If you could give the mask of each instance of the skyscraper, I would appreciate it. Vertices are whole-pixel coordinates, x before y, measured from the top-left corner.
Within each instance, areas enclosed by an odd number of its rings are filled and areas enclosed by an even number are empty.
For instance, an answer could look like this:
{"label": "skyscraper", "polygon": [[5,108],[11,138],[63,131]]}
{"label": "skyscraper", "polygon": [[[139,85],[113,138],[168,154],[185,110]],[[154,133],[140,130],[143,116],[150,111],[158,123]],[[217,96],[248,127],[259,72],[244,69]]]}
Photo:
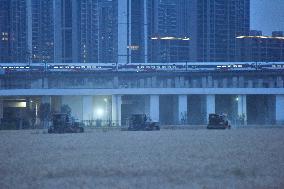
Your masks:
{"label": "skyscraper", "polygon": [[189,5],[190,5],[188,1],[180,0],[162,0],[158,1],[152,0],[148,2],[148,32],[149,36],[145,37],[148,39],[148,62],[174,62],[189,61],[189,35],[187,18],[185,17],[188,13]]}
{"label": "skyscraper", "polygon": [[117,62],[117,30],[117,12],[116,8],[118,3],[111,0],[99,0],[98,5],[98,62],[106,63],[113,62]]}
{"label": "skyscraper", "polygon": [[78,57],[79,62],[98,62],[98,8],[98,1],[96,0],[82,0],[77,2],[78,10],[78,15],[77,13],[78,19],[78,25],[79,41],[78,48],[80,53],[79,54],[79,59]]}
{"label": "skyscraper", "polygon": [[131,63],[156,62],[213,61],[236,61],[237,51],[236,37],[248,34],[249,30],[249,20],[250,0],[120,0],[5,0],[1,0],[0,13],[1,35],[0,48],[3,49],[0,57],[1,61],[24,62],[87,62],[112,62]]}
{"label": "skyscraper", "polygon": [[11,0],[6,4],[9,4],[9,18],[10,36],[9,40],[10,50],[10,57],[12,62],[28,62],[30,55],[29,51],[28,50],[28,29],[27,31],[28,21],[27,17],[28,13],[27,2],[26,0]]}
{"label": "skyscraper", "polygon": [[9,15],[10,17],[9,13],[10,7],[9,0],[0,0],[0,53],[0,62],[10,62],[10,50],[9,46],[10,42],[10,34],[9,19],[10,21]]}
{"label": "skyscraper", "polygon": [[189,25],[191,41],[191,61],[235,61],[236,56],[237,52],[236,45],[236,37],[242,35],[247,35],[249,31],[250,23],[250,0],[191,0]]}
{"label": "skyscraper", "polygon": [[78,15],[77,6],[77,1],[75,0],[61,0],[59,1],[53,1],[54,3],[54,42],[55,40],[54,49],[54,61],[57,62],[64,62],[68,63],[73,62],[79,62],[78,59],[78,24],[77,13]]}
{"label": "skyscraper", "polygon": [[238,36],[237,39],[237,43],[239,52],[237,60],[239,61],[256,62],[277,62],[284,61],[284,32],[282,31],[276,31],[272,33],[272,36],[263,36],[261,31],[258,31],[252,30],[248,36]]}
{"label": "skyscraper", "polygon": [[39,62],[43,63],[48,62],[54,62],[54,34],[53,30],[54,26],[53,17],[53,0],[32,0],[31,3],[31,19],[32,23],[30,27],[31,27],[32,32],[31,33],[31,43],[32,43],[30,51],[31,55],[32,61],[36,63]]}
{"label": "skyscraper", "polygon": [[75,0],[63,0],[59,1],[54,1],[54,36],[55,42],[54,46],[55,54],[55,62],[94,62],[98,62],[98,12],[97,8],[98,4],[98,0],[83,0],[79,1]]}
{"label": "skyscraper", "polygon": [[147,62],[147,42],[148,38],[147,29],[148,22],[147,11],[147,4],[151,1],[141,0],[115,0],[117,6],[116,11],[117,9],[117,37],[116,35],[117,43],[117,57],[118,62],[130,63],[135,62]]}

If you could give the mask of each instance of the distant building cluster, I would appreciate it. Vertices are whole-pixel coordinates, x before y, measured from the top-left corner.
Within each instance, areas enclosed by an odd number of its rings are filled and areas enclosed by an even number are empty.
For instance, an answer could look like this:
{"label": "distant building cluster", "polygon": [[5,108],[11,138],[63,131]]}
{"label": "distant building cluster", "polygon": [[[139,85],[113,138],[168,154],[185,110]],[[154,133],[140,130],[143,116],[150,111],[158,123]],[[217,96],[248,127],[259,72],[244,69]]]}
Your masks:
{"label": "distant building cluster", "polygon": [[284,39],[283,32],[274,32],[271,37],[262,36],[261,32],[250,31],[250,0],[115,0],[0,0],[0,62],[18,62],[43,63],[64,62],[69,63],[73,62],[92,63],[112,63],[116,62],[129,63],[158,62],[196,62],[255,61],[284,61],[283,53],[284,49],[283,44]]}

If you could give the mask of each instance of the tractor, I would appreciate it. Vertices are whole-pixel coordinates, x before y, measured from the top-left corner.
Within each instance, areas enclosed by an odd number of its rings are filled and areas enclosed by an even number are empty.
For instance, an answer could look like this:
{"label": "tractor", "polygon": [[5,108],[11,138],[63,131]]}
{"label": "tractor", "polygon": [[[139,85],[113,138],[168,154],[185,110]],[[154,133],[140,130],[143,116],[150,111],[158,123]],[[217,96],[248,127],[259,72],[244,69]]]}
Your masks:
{"label": "tractor", "polygon": [[132,114],[130,117],[128,129],[130,131],[145,131],[160,130],[159,122],[150,121],[152,120],[148,118],[147,118],[146,114]]}
{"label": "tractor", "polygon": [[76,122],[71,120],[70,115],[69,115],[65,113],[56,113],[52,115],[52,126],[48,129],[48,133],[80,133],[84,132],[84,128],[83,128],[81,123],[80,122]]}
{"label": "tractor", "polygon": [[229,121],[226,114],[220,114],[222,115],[216,114],[209,114],[209,124],[207,125],[207,129],[228,129],[226,128],[230,129],[231,128],[231,124],[230,126]]}

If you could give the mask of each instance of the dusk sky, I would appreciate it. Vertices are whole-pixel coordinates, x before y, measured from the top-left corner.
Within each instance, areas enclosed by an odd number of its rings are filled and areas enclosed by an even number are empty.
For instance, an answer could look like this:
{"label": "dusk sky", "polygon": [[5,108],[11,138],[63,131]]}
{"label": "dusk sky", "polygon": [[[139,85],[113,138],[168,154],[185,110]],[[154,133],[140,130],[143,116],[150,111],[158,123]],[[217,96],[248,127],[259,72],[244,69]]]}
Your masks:
{"label": "dusk sky", "polygon": [[271,35],[272,30],[273,31],[284,31],[284,0],[251,0],[251,29],[260,30],[262,30],[264,35]]}

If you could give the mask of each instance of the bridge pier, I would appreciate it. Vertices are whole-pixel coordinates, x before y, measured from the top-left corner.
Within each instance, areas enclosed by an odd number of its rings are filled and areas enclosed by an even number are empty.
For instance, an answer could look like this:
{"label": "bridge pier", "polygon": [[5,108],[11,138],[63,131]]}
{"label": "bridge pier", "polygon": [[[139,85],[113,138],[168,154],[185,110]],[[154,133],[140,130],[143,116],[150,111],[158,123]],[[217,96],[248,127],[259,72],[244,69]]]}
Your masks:
{"label": "bridge pier", "polygon": [[122,100],[122,96],[120,95],[112,95],[112,124],[119,126],[121,126],[121,110]]}
{"label": "bridge pier", "polygon": [[246,125],[247,123],[247,104],[246,95],[238,95],[237,98],[237,104],[238,102],[237,106],[238,110],[237,108],[237,113],[238,117],[243,119],[243,124]]}
{"label": "bridge pier", "polygon": [[159,95],[150,95],[150,118],[154,121],[159,121]]}
{"label": "bridge pier", "polygon": [[206,98],[206,119],[208,123],[209,119],[208,121],[209,114],[214,113],[215,113],[215,95],[209,94],[211,95],[207,95]]}
{"label": "bridge pier", "polygon": [[276,95],[276,105],[275,103],[276,107],[276,123],[279,124],[284,124],[284,95]]}
{"label": "bridge pier", "polygon": [[178,120],[180,124],[187,124],[187,111],[188,113],[187,108],[187,95],[178,95]]}

